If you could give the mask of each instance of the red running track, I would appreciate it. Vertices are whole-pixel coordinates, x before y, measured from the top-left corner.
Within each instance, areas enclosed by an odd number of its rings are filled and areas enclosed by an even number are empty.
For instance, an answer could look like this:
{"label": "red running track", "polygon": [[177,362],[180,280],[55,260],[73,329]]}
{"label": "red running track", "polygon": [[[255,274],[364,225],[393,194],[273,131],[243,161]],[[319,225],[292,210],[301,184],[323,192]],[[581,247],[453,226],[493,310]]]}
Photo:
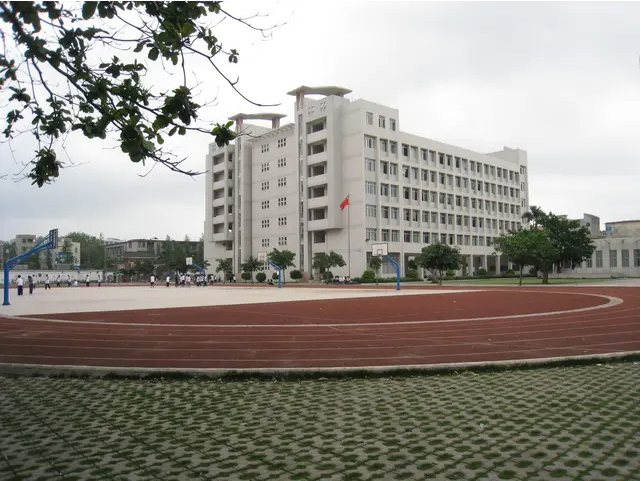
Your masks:
{"label": "red running track", "polygon": [[0,318],[0,363],[125,367],[253,369],[259,368],[392,366],[527,359],[634,351],[639,351],[639,288],[564,288],[491,288],[463,293],[274,303],[244,305],[60,314],[6,318]]}

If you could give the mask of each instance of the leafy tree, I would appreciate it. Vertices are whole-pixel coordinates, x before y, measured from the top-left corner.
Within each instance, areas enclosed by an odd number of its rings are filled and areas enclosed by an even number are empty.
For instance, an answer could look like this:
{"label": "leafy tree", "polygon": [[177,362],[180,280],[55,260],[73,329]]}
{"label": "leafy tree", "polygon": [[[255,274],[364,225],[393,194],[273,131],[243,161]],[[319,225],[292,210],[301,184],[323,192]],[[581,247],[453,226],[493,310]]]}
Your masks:
{"label": "leafy tree", "polygon": [[312,265],[315,269],[318,269],[322,276],[327,271],[335,267],[344,267],[346,264],[342,256],[334,251],[330,251],[329,253],[316,253],[313,258]]}
{"label": "leafy tree", "polygon": [[105,248],[104,239],[95,236],[84,232],[71,232],[64,237],[80,244],[80,259],[78,259],[78,263],[84,268],[95,269],[101,269],[106,267],[105,258],[106,253]]}
{"label": "leafy tree", "polygon": [[145,277],[149,276],[154,273],[155,269],[154,263],[149,260],[140,261],[139,260],[134,263],[133,270],[136,273]]}
{"label": "leafy tree", "polygon": [[[59,263],[64,264],[70,265],[74,264],[73,247],[72,242],[69,237],[65,237],[62,245],[60,250]],[[82,256],[82,250],[81,253]]]}
{"label": "leafy tree", "polygon": [[259,270],[262,266],[262,262],[259,262],[258,259],[250,255],[245,261],[245,262],[241,264],[241,269],[245,272],[249,273],[249,279],[252,279],[253,284],[253,273]]}
{"label": "leafy tree", "polygon": [[45,261],[46,269],[51,270],[53,269],[53,256],[50,249],[46,249],[45,252]]}
{"label": "leafy tree", "polygon": [[252,273],[248,272],[242,272],[241,274],[241,278],[246,281],[252,280],[252,282],[253,284]]}
{"label": "leafy tree", "polygon": [[548,283],[549,274],[555,266],[559,271],[567,266],[574,268],[592,256],[596,247],[591,240],[588,228],[581,225],[580,221],[568,219],[567,217],[555,215],[551,212],[546,213],[536,206],[532,206],[522,217],[530,223],[530,230],[541,232],[545,234],[538,236],[541,244],[537,246],[538,263],[531,264],[543,273],[543,285]]}
{"label": "leafy tree", "polygon": [[378,277],[380,269],[382,265],[382,261],[380,257],[381,256],[371,256],[369,264],[370,269],[374,271],[376,280],[377,284],[378,282]]}
{"label": "leafy tree", "polygon": [[[78,131],[90,139],[116,138],[122,152],[133,162],[156,162],[183,174],[194,175],[198,173],[184,170],[163,145],[167,137],[197,132],[211,136],[218,146],[228,145],[236,135],[230,128],[233,122],[213,125],[209,120],[198,121],[203,106],[195,102],[193,89],[198,85],[189,86],[190,59],[203,60],[245,100],[255,105],[238,90],[237,83],[223,73],[221,62],[236,64],[239,58],[238,50],[224,47],[212,29],[212,21],[229,20],[265,36],[274,26],[264,29],[249,22],[256,17],[243,18],[230,13],[221,1],[199,2],[148,2],[136,1],[84,2],[81,6],[72,2],[15,2],[1,1],[0,19],[4,24],[3,53],[0,57],[0,88],[9,93],[4,135],[9,138],[29,130],[39,144],[27,177],[40,187],[56,179],[63,165],[55,149],[70,132]],[[158,61],[170,80],[180,80],[169,89],[157,87],[157,73],[148,71],[148,66]],[[125,58],[115,55],[105,59],[111,51]],[[150,72],[150,83],[143,82]],[[28,130],[22,128],[21,124],[29,124]]]}
{"label": "leafy tree", "polygon": [[222,272],[225,279],[229,281],[233,279],[233,264],[232,259],[217,259],[217,265],[215,271],[217,273]]}
{"label": "leafy tree", "polygon": [[438,242],[423,248],[420,255],[416,260],[417,265],[425,269],[436,271],[439,273],[439,284],[442,284],[443,273],[448,270],[459,270],[461,261],[459,248]]}
{"label": "leafy tree", "polygon": [[523,270],[525,266],[532,266],[537,264],[536,254],[538,253],[537,243],[545,241],[541,239],[541,231],[525,229],[520,230],[506,234],[502,234],[494,241],[493,245],[497,251],[519,266],[519,285],[522,285],[522,280]]}
{"label": "leafy tree", "polygon": [[270,252],[268,254],[268,258],[270,262],[279,267],[283,272],[283,281],[285,281],[285,271],[290,267],[294,267],[295,265],[294,261],[295,257],[295,253],[288,250],[279,250],[275,248]]}

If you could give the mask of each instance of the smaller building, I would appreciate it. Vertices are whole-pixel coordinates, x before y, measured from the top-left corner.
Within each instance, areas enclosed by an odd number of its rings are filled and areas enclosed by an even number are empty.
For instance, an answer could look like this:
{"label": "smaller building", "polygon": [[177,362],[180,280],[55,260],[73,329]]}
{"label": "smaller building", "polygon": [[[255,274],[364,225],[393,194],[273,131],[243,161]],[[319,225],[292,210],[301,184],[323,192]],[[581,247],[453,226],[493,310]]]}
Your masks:
{"label": "smaller building", "polygon": [[[124,241],[105,243],[105,248],[107,259],[111,260],[118,269],[129,268],[133,266],[136,262],[150,261],[156,265],[163,253],[164,245],[165,240],[161,240],[156,237],[151,239],[132,239]],[[196,252],[200,241],[171,241],[181,245],[191,252]]]}
{"label": "smaller building", "polygon": [[607,277],[639,277],[640,273],[640,220],[619,221],[606,223],[604,232],[600,230],[600,221],[598,217],[588,214],[584,214],[584,219],[580,222],[590,229],[596,249],[591,258],[576,269],[563,271],[562,275],[569,273],[573,275]]}
{"label": "smaller building", "polygon": [[[58,238],[58,247],[51,250],[52,258],[52,263],[54,268],[66,265],[80,265],[81,259],[81,245],[79,242],[75,242],[67,238]],[[46,255],[45,250],[40,252],[41,257]],[[67,259],[66,252],[68,252],[71,259]],[[71,263],[68,261],[71,260]]]}
{"label": "smaller building", "polygon": [[16,235],[14,241],[16,250],[16,254],[19,255],[25,252],[34,247],[37,241],[37,236],[29,234]]}

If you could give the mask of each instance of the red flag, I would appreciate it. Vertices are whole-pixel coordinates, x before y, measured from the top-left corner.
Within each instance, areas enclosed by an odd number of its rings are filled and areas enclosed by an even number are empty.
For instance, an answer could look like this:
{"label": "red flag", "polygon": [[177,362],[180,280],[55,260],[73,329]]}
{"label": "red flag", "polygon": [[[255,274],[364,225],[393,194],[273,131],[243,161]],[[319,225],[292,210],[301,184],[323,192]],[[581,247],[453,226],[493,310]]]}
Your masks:
{"label": "red flag", "polygon": [[340,207],[341,211],[342,210],[349,205],[349,195],[341,202]]}

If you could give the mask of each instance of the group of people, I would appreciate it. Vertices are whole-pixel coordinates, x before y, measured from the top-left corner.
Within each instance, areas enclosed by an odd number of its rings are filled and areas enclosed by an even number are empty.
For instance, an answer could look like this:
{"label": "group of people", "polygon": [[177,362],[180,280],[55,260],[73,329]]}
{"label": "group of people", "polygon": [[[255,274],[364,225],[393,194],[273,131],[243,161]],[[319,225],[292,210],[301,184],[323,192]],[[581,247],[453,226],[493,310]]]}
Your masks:
{"label": "group of people", "polygon": [[[197,275],[192,278],[191,274],[180,273],[176,272],[174,276],[174,281],[175,287],[191,287],[192,280],[198,287],[207,285],[207,277],[203,275]],[[165,281],[166,287],[170,287],[171,283],[171,276],[167,274]],[[150,278],[151,287],[154,287],[155,283],[155,276],[152,275]]]}
{"label": "group of people", "polygon": [[[18,275],[15,281],[17,288],[17,296],[24,296],[25,279],[21,275]],[[38,281],[35,275],[27,275],[27,285],[29,289],[29,294],[33,294],[34,291],[38,283]],[[78,282],[77,278],[72,280],[71,275],[68,274],[64,282],[69,287],[78,287]],[[51,289],[52,280],[48,274],[46,274],[42,282],[45,290]],[[56,287],[61,287],[63,280],[61,275],[59,273],[54,280]],[[85,281],[87,287],[90,287],[91,281],[89,276],[87,273]],[[102,280],[100,276],[98,276],[98,286],[102,286]]]}

